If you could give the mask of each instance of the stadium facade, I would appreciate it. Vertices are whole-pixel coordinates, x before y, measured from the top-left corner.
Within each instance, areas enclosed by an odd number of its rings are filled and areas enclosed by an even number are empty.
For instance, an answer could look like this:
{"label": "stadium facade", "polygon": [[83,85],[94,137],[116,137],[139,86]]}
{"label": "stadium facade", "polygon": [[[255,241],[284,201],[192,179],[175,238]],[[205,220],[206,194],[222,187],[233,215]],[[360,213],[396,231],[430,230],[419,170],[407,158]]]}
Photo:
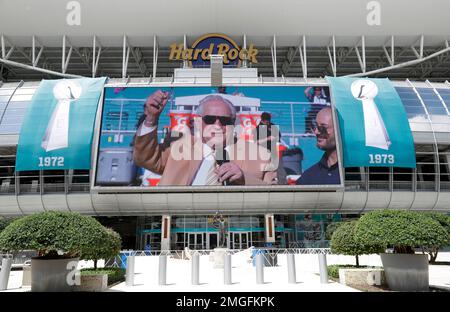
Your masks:
{"label": "stadium facade", "polygon": [[[47,210],[73,211],[95,216],[103,223],[118,230],[124,239],[124,247],[138,249],[212,249],[218,245],[217,213],[223,215],[227,229],[227,247],[237,249],[270,244],[281,247],[327,247],[325,231],[329,223],[356,217],[362,213],[377,209],[399,209],[450,212],[450,76],[449,21],[445,15],[450,9],[448,2],[438,0],[432,8],[422,8],[420,1],[367,1],[352,0],[314,2],[276,1],[226,1],[193,1],[187,8],[184,1],[131,1],[125,6],[119,1],[62,1],[57,5],[52,1],[4,1],[0,2],[1,65],[0,100],[0,215],[19,216]],[[303,151],[298,171],[291,174],[297,178],[316,162],[321,154],[316,152],[306,153],[317,143],[308,126],[316,117],[308,114],[315,103],[308,101],[308,87],[331,90],[331,104],[336,93],[326,77],[352,76],[389,79],[400,99],[408,122],[414,146],[415,167],[379,166],[343,166],[343,141],[338,139],[340,182],[337,186],[321,185],[307,189],[291,185],[223,187],[150,187],[143,168],[134,169],[133,174],[112,176],[115,169],[125,173],[123,160],[132,159],[133,140],[138,124],[138,110],[152,92],[159,89],[173,91],[171,110],[161,114],[161,122],[172,128],[174,111],[193,111],[195,107],[184,104],[190,97],[219,93],[251,103],[258,93],[258,104],[241,104],[238,111],[239,117],[269,111],[281,131],[281,140],[287,149]],[[91,169],[73,167],[60,170],[16,170],[19,148],[24,126],[31,127],[27,115],[42,80],[81,77],[107,77],[96,105],[88,162]],[[212,43],[222,45],[223,59],[217,68],[201,57]],[[288,90],[301,90],[302,97],[296,100],[276,94]],[[158,128],[158,140],[163,140],[166,128]]]}

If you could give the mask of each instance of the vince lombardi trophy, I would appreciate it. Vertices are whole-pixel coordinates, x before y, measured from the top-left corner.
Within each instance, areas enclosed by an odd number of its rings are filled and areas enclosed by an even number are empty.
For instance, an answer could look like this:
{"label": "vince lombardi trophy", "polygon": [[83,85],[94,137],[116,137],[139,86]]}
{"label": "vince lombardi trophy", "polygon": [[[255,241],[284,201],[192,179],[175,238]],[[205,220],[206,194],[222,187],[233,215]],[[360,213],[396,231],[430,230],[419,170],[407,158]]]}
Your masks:
{"label": "vince lombardi trophy", "polygon": [[58,101],[47,127],[44,137],[41,143],[42,148],[44,148],[46,152],[68,147],[69,125],[70,106],[71,102],[77,99],[81,96],[82,90],[81,86],[77,82],[70,80],[63,80],[54,85],[53,92],[54,96]]}
{"label": "vince lombardi trophy", "polygon": [[378,93],[377,85],[372,81],[365,79],[358,79],[352,83],[351,88],[352,95],[358,100],[362,102],[364,119],[365,141],[365,145],[368,146],[388,150],[391,144],[391,142],[383,120],[374,100],[374,99]]}

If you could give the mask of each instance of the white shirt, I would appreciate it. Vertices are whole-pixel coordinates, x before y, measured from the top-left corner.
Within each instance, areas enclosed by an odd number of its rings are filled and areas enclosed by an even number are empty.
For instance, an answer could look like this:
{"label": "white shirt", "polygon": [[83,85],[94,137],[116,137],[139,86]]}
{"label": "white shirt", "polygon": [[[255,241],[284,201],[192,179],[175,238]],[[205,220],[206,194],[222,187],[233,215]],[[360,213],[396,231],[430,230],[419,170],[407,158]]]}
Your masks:
{"label": "white shirt", "polygon": [[149,127],[142,123],[140,127],[137,131],[137,136],[142,136],[152,132],[157,129],[157,126],[153,126]]}
{"label": "white shirt", "polygon": [[[209,171],[211,167],[216,165],[216,161],[214,155],[214,150],[207,144],[203,143],[202,145],[203,153],[203,157],[202,162],[199,168],[191,185],[199,185],[203,186],[206,185],[207,176]],[[142,136],[152,132],[158,127],[156,126],[148,127],[143,123],[137,132],[137,136]],[[224,149],[228,152],[230,151],[228,146]]]}

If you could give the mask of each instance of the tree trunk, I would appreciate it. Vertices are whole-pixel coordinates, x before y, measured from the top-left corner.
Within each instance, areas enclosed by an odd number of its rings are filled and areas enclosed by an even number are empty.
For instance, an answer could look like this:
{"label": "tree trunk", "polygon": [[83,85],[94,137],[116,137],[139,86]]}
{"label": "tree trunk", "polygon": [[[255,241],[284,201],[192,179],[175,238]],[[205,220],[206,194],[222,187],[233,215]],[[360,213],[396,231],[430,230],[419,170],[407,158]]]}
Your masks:
{"label": "tree trunk", "polygon": [[359,267],[359,256],[358,255],[354,256],[356,257],[356,267]]}
{"label": "tree trunk", "polygon": [[95,259],[94,262],[94,269],[97,270],[97,261],[99,260]]}
{"label": "tree trunk", "polygon": [[438,250],[432,250],[429,252],[430,258],[429,264],[430,263],[435,263],[438,255]]}

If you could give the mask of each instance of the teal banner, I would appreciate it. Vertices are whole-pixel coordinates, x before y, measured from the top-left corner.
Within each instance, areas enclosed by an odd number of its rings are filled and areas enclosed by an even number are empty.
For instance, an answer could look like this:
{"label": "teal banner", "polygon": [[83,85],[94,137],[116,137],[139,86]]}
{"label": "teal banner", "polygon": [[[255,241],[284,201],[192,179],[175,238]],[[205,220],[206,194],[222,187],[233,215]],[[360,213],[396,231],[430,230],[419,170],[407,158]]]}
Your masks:
{"label": "teal banner", "polygon": [[343,77],[338,78],[326,77],[331,87],[332,102],[337,112],[343,152],[343,163],[344,167],[380,166],[385,167],[399,167],[416,168],[414,143],[407,116],[401,100],[391,82],[387,79],[349,78]]}
{"label": "teal banner", "polygon": [[91,169],[91,149],[94,125],[98,104],[106,78],[81,78],[83,79],[43,80],[33,97],[22,125],[17,152],[16,171],[41,170]]}

